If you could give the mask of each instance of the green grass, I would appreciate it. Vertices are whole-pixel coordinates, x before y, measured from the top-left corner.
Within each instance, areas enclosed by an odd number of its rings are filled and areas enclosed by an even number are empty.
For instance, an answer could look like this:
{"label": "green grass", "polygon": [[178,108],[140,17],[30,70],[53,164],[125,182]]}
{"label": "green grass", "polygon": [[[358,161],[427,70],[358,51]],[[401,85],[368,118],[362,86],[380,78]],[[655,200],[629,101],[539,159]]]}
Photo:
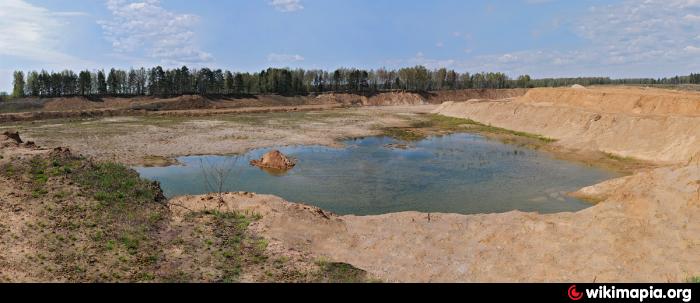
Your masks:
{"label": "green grass", "polygon": [[92,189],[94,198],[99,201],[109,204],[122,203],[142,204],[152,202],[156,200],[160,194],[156,189],[154,183],[141,179],[138,173],[120,164],[110,163],[98,163],[88,170],[81,170],[77,176],[77,181],[84,187]]}
{"label": "green grass", "polygon": [[254,264],[258,264],[267,260],[265,252],[267,244],[261,244],[262,240],[253,238],[247,231],[249,224],[255,220],[251,217],[239,212],[203,211],[189,214],[189,219],[197,218],[202,219],[209,225],[212,231],[212,236],[203,238],[201,242],[207,250],[212,252],[214,263],[214,267],[220,271],[221,275],[218,282],[231,283],[239,281],[245,267]]}
{"label": "green grass", "polygon": [[[71,281],[123,281],[136,282],[144,280],[151,280],[156,269],[153,260],[157,260],[163,252],[158,237],[163,220],[168,215],[168,209],[162,202],[162,192],[157,184],[143,179],[134,171],[122,165],[113,163],[95,163],[83,158],[57,154],[48,156],[39,155],[27,160],[18,160],[0,170],[4,175],[20,176],[29,181],[31,196],[42,203],[36,204],[47,217],[36,222],[37,247],[42,253],[41,262],[48,263],[45,270],[53,274],[58,274]],[[122,265],[116,266],[110,262],[118,262]]]}
{"label": "green grass", "polygon": [[696,277],[692,277],[688,279],[688,282],[691,283],[700,283],[700,276],[694,276]]}
{"label": "green grass", "polygon": [[424,139],[426,136],[410,129],[400,128],[383,128],[383,135],[386,136],[405,141],[415,141]]}
{"label": "green grass", "polygon": [[611,153],[606,153],[608,152],[604,153],[607,158],[613,160],[623,162],[636,162],[640,160],[630,157],[619,156]]}
{"label": "green grass", "polygon": [[416,122],[412,124],[412,127],[417,128],[435,128],[447,131],[469,131],[510,135],[538,140],[544,143],[551,143],[557,140],[540,135],[517,131],[507,129],[484,124],[470,119],[465,119],[445,116],[437,114],[428,114],[428,120]]}
{"label": "green grass", "polygon": [[351,265],[346,263],[336,262],[331,262],[323,260],[320,260],[315,263],[319,266],[319,270],[315,275],[314,282],[331,283],[362,283],[369,282],[368,276],[366,272]]}

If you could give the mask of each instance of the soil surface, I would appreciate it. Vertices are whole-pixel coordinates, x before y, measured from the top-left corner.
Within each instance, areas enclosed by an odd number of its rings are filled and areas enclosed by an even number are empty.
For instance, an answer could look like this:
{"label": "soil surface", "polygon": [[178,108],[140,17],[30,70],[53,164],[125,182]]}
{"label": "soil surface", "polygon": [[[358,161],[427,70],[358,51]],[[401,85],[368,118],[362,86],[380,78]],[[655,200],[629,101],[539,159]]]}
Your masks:
{"label": "soil surface", "polygon": [[175,157],[188,155],[229,154],[243,153],[250,149],[270,146],[316,144],[339,147],[339,139],[376,135],[382,134],[382,128],[408,125],[423,113],[429,113],[436,105],[365,107],[302,112],[250,113],[234,113],[200,116],[128,116],[101,118],[61,119],[0,124],[0,131],[18,129],[25,140],[35,141],[48,148],[68,146],[77,153],[93,157],[98,160],[114,161],[130,165],[156,166],[173,164]]}
{"label": "soil surface", "polygon": [[[220,200],[210,195],[177,197],[167,203],[175,219],[185,212],[218,209],[259,214],[259,219],[249,224],[250,231],[268,242],[268,253],[281,256],[301,256],[302,260],[324,259],[351,264],[377,278],[388,281],[489,281],[683,282],[700,275],[700,119],[697,109],[698,94],[674,91],[622,88],[534,89],[523,95],[500,100],[453,100],[439,105],[415,105],[337,109],[328,111],[204,116],[149,116],[41,121],[2,124],[1,130],[19,129],[23,139],[50,147],[65,146],[100,160],[113,160],[129,164],[144,164],[146,157],[171,159],[180,155],[238,153],[250,148],[290,144],[338,144],[337,139],[386,133],[411,140],[439,130],[435,123],[452,131],[474,131],[507,139],[520,138],[542,142],[535,145],[576,154],[597,153],[616,163],[652,163],[648,165],[630,165],[629,175],[579,190],[575,195],[599,202],[594,206],[575,213],[541,214],[517,212],[498,214],[466,215],[407,212],[373,216],[338,216],[314,207],[288,202],[278,197],[248,193],[225,193]],[[9,213],[27,197],[18,186],[2,192],[4,212]],[[32,249],[31,243],[19,240],[1,250],[16,253]],[[22,234],[12,226],[25,214],[17,212],[1,222],[14,234]],[[428,112],[461,119],[443,121],[424,114]],[[28,147],[22,157],[30,156],[37,151]],[[197,222],[188,222],[187,228],[195,228]],[[23,272],[13,272],[8,275],[22,277]],[[15,146],[4,151],[11,154]]]}

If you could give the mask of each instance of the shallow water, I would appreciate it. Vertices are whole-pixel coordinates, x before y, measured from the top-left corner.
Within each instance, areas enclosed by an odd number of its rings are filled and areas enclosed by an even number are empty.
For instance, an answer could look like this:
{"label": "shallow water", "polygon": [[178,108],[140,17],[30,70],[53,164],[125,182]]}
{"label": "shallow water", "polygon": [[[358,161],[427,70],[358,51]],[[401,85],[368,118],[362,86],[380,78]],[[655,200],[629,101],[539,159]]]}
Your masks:
{"label": "shallow water", "polygon": [[[515,210],[549,213],[580,210],[592,205],[566,196],[566,193],[617,176],[611,172],[557,159],[546,153],[506,144],[471,134],[454,134],[434,137],[411,143],[404,149],[387,145],[403,143],[387,137],[371,137],[346,141],[343,149],[318,146],[296,146],[279,148],[283,153],[299,160],[295,168],[285,173],[267,172],[248,164],[251,159],[259,158],[270,148],[254,150],[242,156],[202,156],[182,157],[178,159],[184,165],[156,168],[136,168],[144,177],[160,181],[167,197],[186,194],[199,194],[210,192],[204,178],[204,170],[211,172],[214,168],[233,167],[224,191],[245,191],[277,195],[287,200],[315,205],[340,214],[368,215],[404,211],[443,212],[467,214],[504,212]],[[209,181],[215,174],[207,173]]]}

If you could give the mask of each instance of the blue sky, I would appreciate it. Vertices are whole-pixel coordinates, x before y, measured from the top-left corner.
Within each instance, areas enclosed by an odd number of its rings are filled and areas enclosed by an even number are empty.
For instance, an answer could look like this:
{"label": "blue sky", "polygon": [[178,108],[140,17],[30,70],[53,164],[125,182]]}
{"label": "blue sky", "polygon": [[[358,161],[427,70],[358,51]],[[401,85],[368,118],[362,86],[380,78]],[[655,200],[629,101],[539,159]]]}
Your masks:
{"label": "blue sky", "polygon": [[483,1],[437,0],[429,1],[394,0],[239,0],[235,1],[199,0],[1,0],[0,5],[0,90],[10,90],[12,70],[46,69],[50,70],[153,66],[204,66],[243,71],[256,71],[269,66],[334,69],[338,67],[391,68],[421,64],[430,68],[447,67],[462,71],[501,71],[513,76],[526,73],[536,77],[567,76],[659,77],[700,71],[700,0],[499,0]]}

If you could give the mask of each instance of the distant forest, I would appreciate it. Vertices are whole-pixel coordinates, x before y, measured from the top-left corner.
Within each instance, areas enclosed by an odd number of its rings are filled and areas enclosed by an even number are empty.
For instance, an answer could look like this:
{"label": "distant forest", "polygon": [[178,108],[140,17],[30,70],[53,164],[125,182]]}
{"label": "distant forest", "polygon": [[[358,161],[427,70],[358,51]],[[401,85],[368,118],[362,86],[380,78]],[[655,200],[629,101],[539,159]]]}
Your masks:
{"label": "distant forest", "polygon": [[390,70],[385,69],[365,70],[350,68],[343,68],[333,71],[280,68],[269,68],[260,72],[250,73],[233,72],[207,68],[191,69],[185,66],[174,69],[165,69],[158,66],[153,68],[145,68],[125,70],[112,69],[107,72],[102,70],[74,72],[68,69],[60,72],[32,71],[27,73],[16,71],[13,78],[13,90],[11,94],[0,93],[0,98],[81,96],[92,97],[113,96],[117,97],[144,96],[166,97],[192,94],[207,95],[233,95],[258,94],[303,95],[310,93],[341,92],[364,94],[395,90],[414,91],[454,90],[459,89],[557,87],[576,84],[585,85],[625,84],[644,85],[667,84],[700,84],[700,74],[658,79],[647,78],[631,79],[611,79],[607,77],[557,78],[533,79],[526,74],[513,79],[500,72],[461,73],[443,68],[430,70],[423,66],[419,66]]}

